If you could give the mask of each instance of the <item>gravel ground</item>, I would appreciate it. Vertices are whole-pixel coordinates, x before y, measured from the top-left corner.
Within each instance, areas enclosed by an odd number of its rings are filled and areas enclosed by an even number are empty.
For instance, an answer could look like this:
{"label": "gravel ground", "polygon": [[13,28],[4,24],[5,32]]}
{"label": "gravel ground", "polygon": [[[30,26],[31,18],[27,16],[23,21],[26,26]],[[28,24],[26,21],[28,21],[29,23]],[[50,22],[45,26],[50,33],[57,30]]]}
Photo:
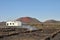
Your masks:
{"label": "gravel ground", "polygon": [[59,33],[51,40],[60,40],[60,33]]}

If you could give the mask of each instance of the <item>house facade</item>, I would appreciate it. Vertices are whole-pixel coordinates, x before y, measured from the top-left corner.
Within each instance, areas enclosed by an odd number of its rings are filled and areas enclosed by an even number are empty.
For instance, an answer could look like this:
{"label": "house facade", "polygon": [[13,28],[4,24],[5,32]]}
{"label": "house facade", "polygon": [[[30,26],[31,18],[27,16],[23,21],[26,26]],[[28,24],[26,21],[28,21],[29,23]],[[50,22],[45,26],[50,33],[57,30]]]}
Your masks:
{"label": "house facade", "polygon": [[22,22],[18,21],[7,21],[6,24],[6,26],[22,26]]}

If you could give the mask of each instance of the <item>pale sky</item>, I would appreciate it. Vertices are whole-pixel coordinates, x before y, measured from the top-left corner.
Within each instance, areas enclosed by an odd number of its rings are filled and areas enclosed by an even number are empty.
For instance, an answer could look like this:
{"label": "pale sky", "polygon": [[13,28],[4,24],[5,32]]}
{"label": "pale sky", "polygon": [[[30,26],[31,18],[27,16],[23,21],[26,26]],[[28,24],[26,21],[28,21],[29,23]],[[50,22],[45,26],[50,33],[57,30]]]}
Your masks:
{"label": "pale sky", "polygon": [[15,19],[21,17],[29,16],[30,17],[36,18],[41,21],[48,20],[46,19],[51,19],[60,20],[60,0],[0,0],[0,21],[14,20]]}

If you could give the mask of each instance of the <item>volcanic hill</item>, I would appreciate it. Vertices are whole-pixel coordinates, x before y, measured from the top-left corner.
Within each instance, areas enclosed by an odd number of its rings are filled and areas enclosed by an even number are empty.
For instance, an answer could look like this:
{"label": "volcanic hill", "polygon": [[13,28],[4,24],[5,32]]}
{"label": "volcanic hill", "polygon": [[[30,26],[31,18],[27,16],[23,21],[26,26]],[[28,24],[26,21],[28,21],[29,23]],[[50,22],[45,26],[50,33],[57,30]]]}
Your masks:
{"label": "volcanic hill", "polygon": [[25,23],[42,23],[40,21],[35,18],[27,17],[22,17],[15,20],[20,21],[21,21]]}

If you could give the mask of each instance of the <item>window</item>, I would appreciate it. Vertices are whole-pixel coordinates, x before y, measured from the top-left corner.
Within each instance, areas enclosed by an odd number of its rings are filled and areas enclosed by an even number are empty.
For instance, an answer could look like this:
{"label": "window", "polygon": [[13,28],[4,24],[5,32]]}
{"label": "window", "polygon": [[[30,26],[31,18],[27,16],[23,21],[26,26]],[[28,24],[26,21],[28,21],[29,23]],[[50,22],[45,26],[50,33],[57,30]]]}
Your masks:
{"label": "window", "polygon": [[13,24],[14,26],[14,23]]}
{"label": "window", "polygon": [[11,23],[10,24],[11,26]]}
{"label": "window", "polygon": [[8,23],[7,24],[8,26]]}

